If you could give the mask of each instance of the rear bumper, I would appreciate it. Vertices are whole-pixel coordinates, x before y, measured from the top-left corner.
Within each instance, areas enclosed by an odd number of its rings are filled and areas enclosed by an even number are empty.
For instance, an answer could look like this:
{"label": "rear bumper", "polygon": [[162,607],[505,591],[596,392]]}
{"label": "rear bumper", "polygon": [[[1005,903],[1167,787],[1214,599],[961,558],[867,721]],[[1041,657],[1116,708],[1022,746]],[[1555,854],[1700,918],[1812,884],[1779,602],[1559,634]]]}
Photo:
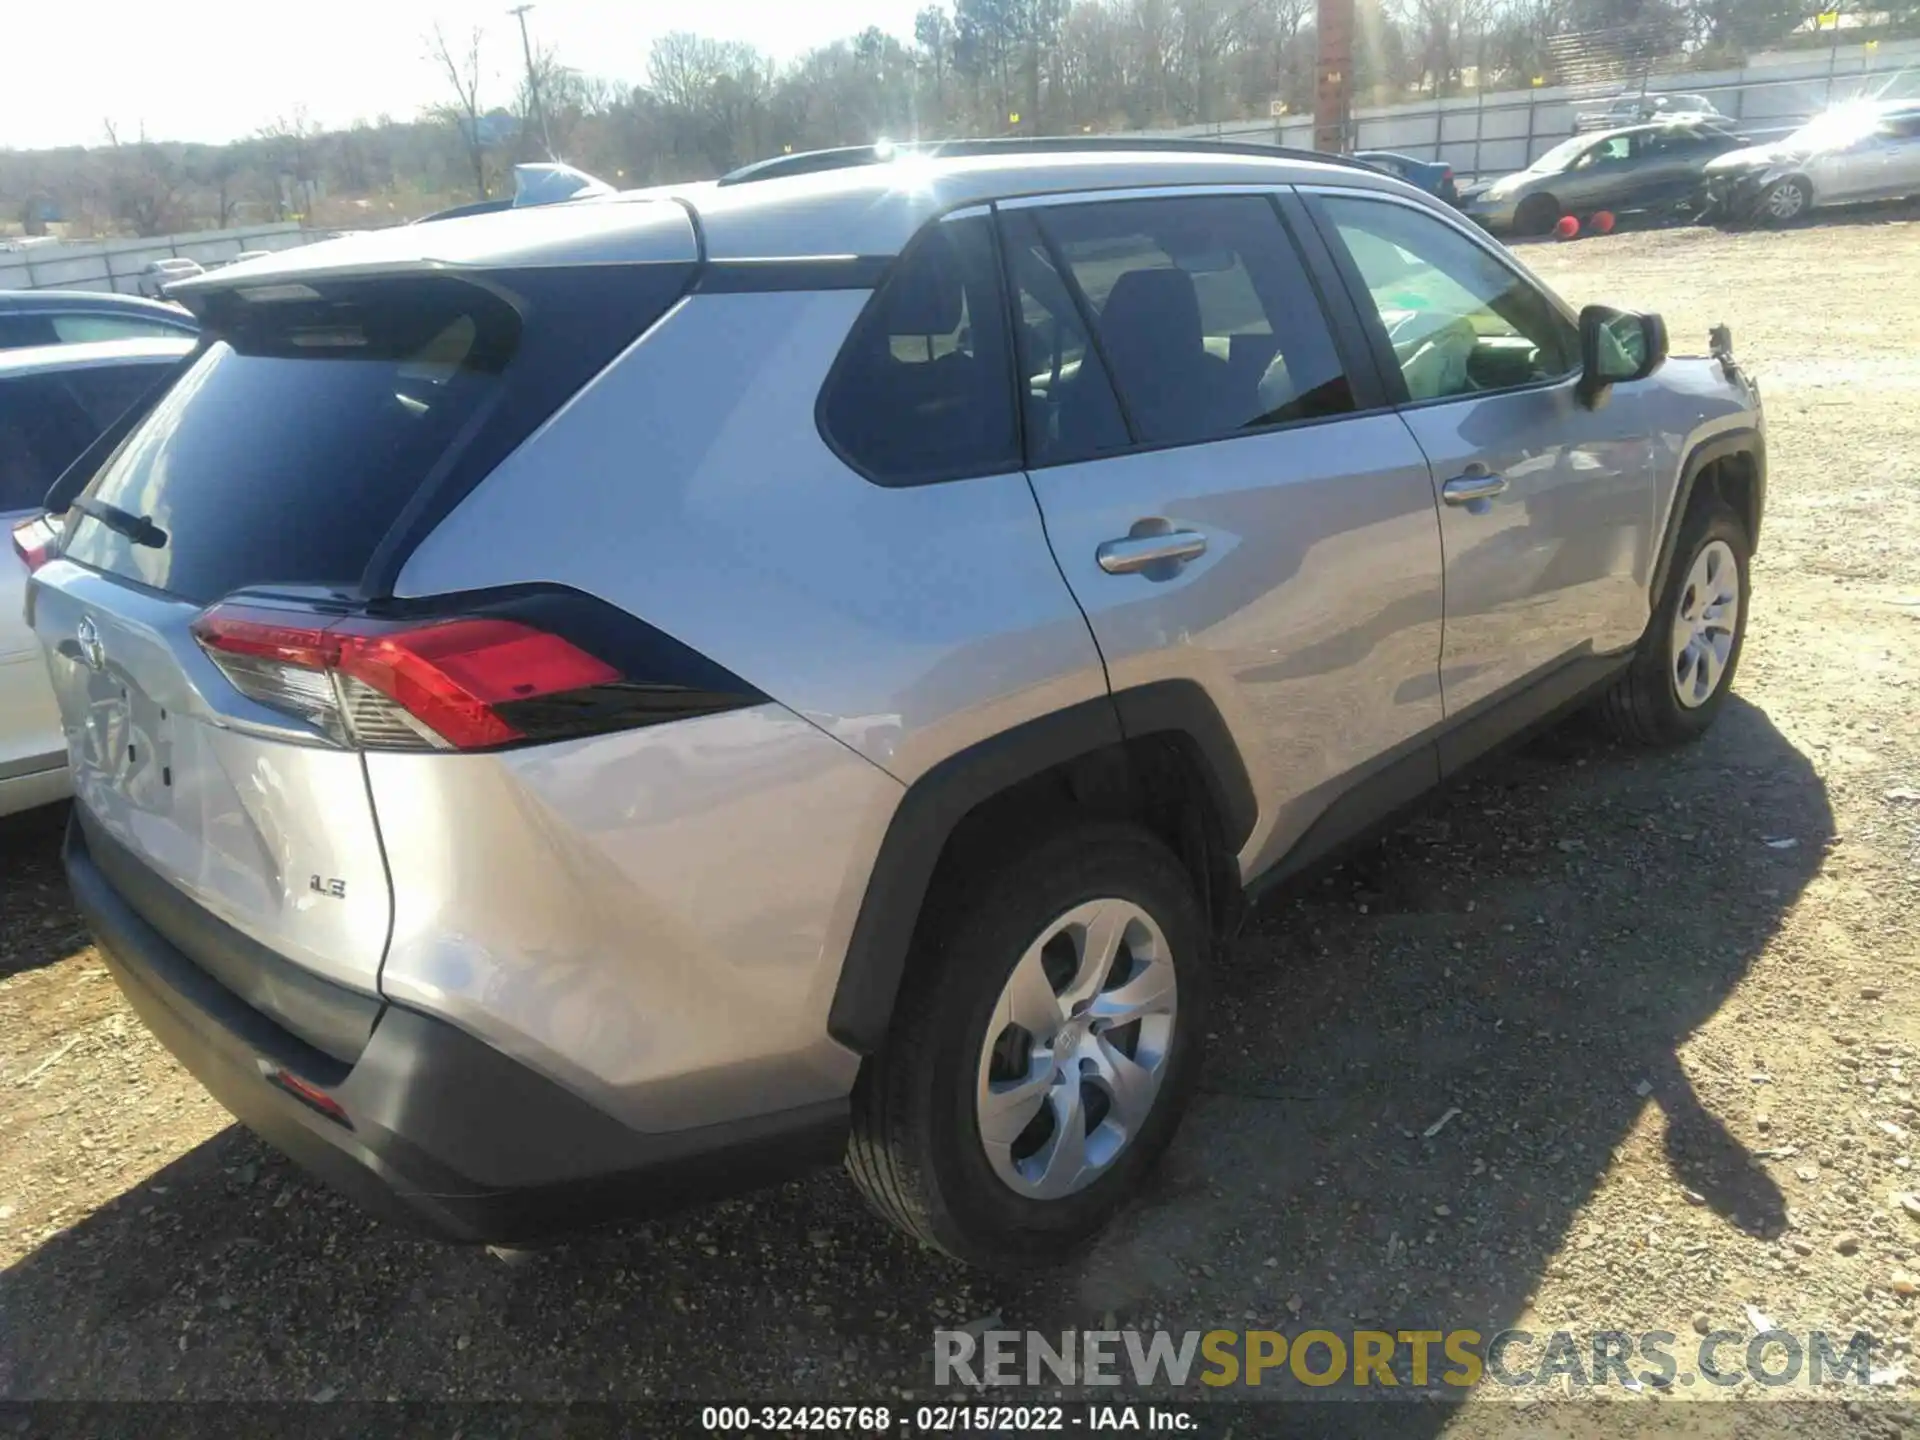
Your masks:
{"label": "rear bumper", "polygon": [[[687,1131],[647,1135],[630,1129],[553,1082],[444,1021],[391,1004],[382,1007],[364,1047],[350,1063],[323,1053],[240,999],[148,924],[94,862],[77,806],[63,854],[73,893],[115,978],[144,1023],[239,1121],[316,1175],[377,1211],[454,1240],[522,1244],[614,1218],[657,1211],[770,1182],[839,1158],[846,1138],[845,1100]],[[340,1110],[337,1118],[290,1092],[277,1076],[291,1076]]]}

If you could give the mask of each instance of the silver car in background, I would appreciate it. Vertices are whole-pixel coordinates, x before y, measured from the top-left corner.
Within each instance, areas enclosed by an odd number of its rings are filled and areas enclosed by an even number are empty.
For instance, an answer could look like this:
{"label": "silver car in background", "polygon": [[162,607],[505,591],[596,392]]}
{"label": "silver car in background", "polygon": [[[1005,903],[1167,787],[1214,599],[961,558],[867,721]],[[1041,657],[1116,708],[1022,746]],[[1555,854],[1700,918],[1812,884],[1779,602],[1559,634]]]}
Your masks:
{"label": "silver car in background", "polygon": [[1920,100],[1862,102],[1828,111],[1778,142],[1730,151],[1706,165],[1703,209],[1707,218],[1731,222],[1790,223],[1821,207],[1920,196]]}
{"label": "silver car in background", "polygon": [[132,405],[149,393],[195,346],[191,334],[173,338],[125,339],[0,350],[0,529],[19,532],[17,544],[0,551],[0,816],[58,800],[68,792],[66,745],[43,656],[25,618],[24,595],[29,565],[37,563],[53,540],[55,528],[40,519],[44,498],[63,470]]}
{"label": "silver car in background", "polygon": [[207,329],[203,352],[82,487],[29,589],[75,773],[66,873],[109,966],[145,1023],[246,1124],[339,1186],[452,1237],[508,1243],[842,1159],[874,1208],[909,1234],[970,1262],[1026,1270],[1069,1255],[1127,1203],[1171,1138],[1201,1067],[1210,956],[1246,913],[1249,890],[1327,858],[1493,748],[1591,700],[1628,741],[1670,745],[1703,735],[1729,698],[1766,490],[1759,394],[1729,355],[1671,359],[1659,317],[1565,303],[1447,205],[1365,165],[1257,146],[1073,141],[960,143],[783,156],[712,182],[472,216],[315,245],[180,286]]}

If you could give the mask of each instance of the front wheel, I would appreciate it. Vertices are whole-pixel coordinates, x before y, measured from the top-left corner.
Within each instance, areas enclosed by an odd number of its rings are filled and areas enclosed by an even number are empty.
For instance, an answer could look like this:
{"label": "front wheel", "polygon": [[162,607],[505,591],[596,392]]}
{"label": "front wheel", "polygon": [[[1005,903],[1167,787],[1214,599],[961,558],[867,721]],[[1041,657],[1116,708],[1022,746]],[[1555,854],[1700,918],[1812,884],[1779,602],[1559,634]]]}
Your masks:
{"label": "front wheel", "polygon": [[1773,183],[1760,197],[1756,207],[1757,215],[1770,225],[1785,225],[1802,218],[1811,207],[1812,197],[1810,186],[1805,180],[1797,177],[1789,177]]}
{"label": "front wheel", "polygon": [[1559,203],[1552,195],[1536,194],[1523,200],[1515,212],[1514,227],[1515,233],[1523,237],[1543,236],[1551,232],[1563,213]]}
{"label": "front wheel", "polygon": [[1017,1271],[1060,1260],[1096,1235],[1132,1194],[1173,1135],[1198,1069],[1209,932],[1186,871],[1155,837],[1134,825],[1090,824],[1064,831],[949,891],[922,922],[890,1035],[856,1085],[848,1171],[879,1214],[902,1229],[968,1263]]}
{"label": "front wheel", "polygon": [[1716,500],[1703,500],[1690,510],[1676,545],[1673,564],[1656,612],[1629,666],[1600,701],[1601,716],[1620,739],[1640,745],[1670,745],[1698,738],[1712,725],[1730,690],[1743,644],[1750,598],[1749,561],[1751,545],[1745,527],[1730,508]]}

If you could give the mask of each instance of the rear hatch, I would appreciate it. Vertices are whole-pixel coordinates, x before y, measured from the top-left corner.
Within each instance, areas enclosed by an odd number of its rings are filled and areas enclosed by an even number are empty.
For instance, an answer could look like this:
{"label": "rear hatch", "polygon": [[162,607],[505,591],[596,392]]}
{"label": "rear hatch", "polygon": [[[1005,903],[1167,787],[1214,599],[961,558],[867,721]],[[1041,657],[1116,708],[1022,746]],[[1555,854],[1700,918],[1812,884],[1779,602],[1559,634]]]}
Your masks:
{"label": "rear hatch", "polygon": [[[207,327],[202,353],[77,495],[53,557],[34,573],[28,604],[33,626],[48,654],[88,844],[169,888],[161,904],[144,906],[123,882],[122,895],[210,971],[245,965],[245,945],[194,945],[178,924],[178,896],[305,972],[374,996],[390,926],[392,899],[362,757],[367,748],[481,748],[513,733],[486,713],[487,653],[548,670],[559,684],[594,678],[590,664],[539,650],[541,638],[504,620],[442,625],[424,647],[393,621],[371,620],[408,550],[476,482],[676,301],[693,272],[694,241],[683,211],[668,210],[645,263],[436,266],[344,266],[202,287],[190,300]],[[230,987],[269,1011],[248,975],[220,974]]]}

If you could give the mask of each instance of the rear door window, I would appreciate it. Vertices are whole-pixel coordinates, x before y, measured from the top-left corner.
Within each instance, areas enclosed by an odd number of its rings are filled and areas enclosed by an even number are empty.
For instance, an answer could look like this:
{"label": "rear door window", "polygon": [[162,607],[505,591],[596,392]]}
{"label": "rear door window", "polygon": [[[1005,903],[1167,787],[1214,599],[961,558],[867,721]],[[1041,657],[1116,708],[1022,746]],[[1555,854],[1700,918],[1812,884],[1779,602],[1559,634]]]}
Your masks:
{"label": "rear door window", "polygon": [[1138,442],[1161,444],[1220,438],[1264,427],[1346,413],[1355,408],[1353,393],[1316,293],[1270,201],[1261,195],[1237,195],[1099,202],[1042,210],[1038,221],[1065,263],[1094,322],[1096,336]]}
{"label": "rear door window", "polygon": [[56,338],[61,343],[79,343],[134,338],[168,338],[191,334],[190,327],[140,317],[100,314],[62,314],[54,316],[52,323]]}
{"label": "rear door window", "polygon": [[[247,586],[272,584],[357,595],[382,544],[425,489],[440,495],[473,483],[678,298],[691,267],[637,265],[511,272],[467,278],[415,276],[278,285],[219,292],[207,297],[208,346],[94,477],[85,495],[150,521],[165,539],[141,544],[94,516],[75,516],[62,548],[68,559],[204,604]],[[523,324],[522,308],[541,324]]]}
{"label": "rear door window", "polygon": [[858,320],[827,383],[820,406],[821,429],[848,462],[877,484],[914,485],[1014,470],[1020,467],[1013,375],[999,271],[990,219],[982,214],[937,223],[914,242]]}
{"label": "rear door window", "polygon": [[1068,463],[1127,448],[1131,440],[1099,353],[1089,339],[1087,325],[1029,211],[1015,210],[1001,214],[1002,238],[1011,285],[1015,296],[1016,338],[1020,361],[1028,464],[1035,465]]}
{"label": "rear door window", "polygon": [[97,366],[71,371],[66,376],[66,387],[86,413],[96,433],[103,431],[123,414],[150,389],[161,383],[169,367],[165,364],[143,363]]}
{"label": "rear door window", "polygon": [[59,338],[50,319],[41,314],[0,314],[0,350],[58,343]]}
{"label": "rear door window", "polygon": [[104,427],[95,424],[59,374],[36,374],[0,379],[0,513],[37,509],[55,480]]}

